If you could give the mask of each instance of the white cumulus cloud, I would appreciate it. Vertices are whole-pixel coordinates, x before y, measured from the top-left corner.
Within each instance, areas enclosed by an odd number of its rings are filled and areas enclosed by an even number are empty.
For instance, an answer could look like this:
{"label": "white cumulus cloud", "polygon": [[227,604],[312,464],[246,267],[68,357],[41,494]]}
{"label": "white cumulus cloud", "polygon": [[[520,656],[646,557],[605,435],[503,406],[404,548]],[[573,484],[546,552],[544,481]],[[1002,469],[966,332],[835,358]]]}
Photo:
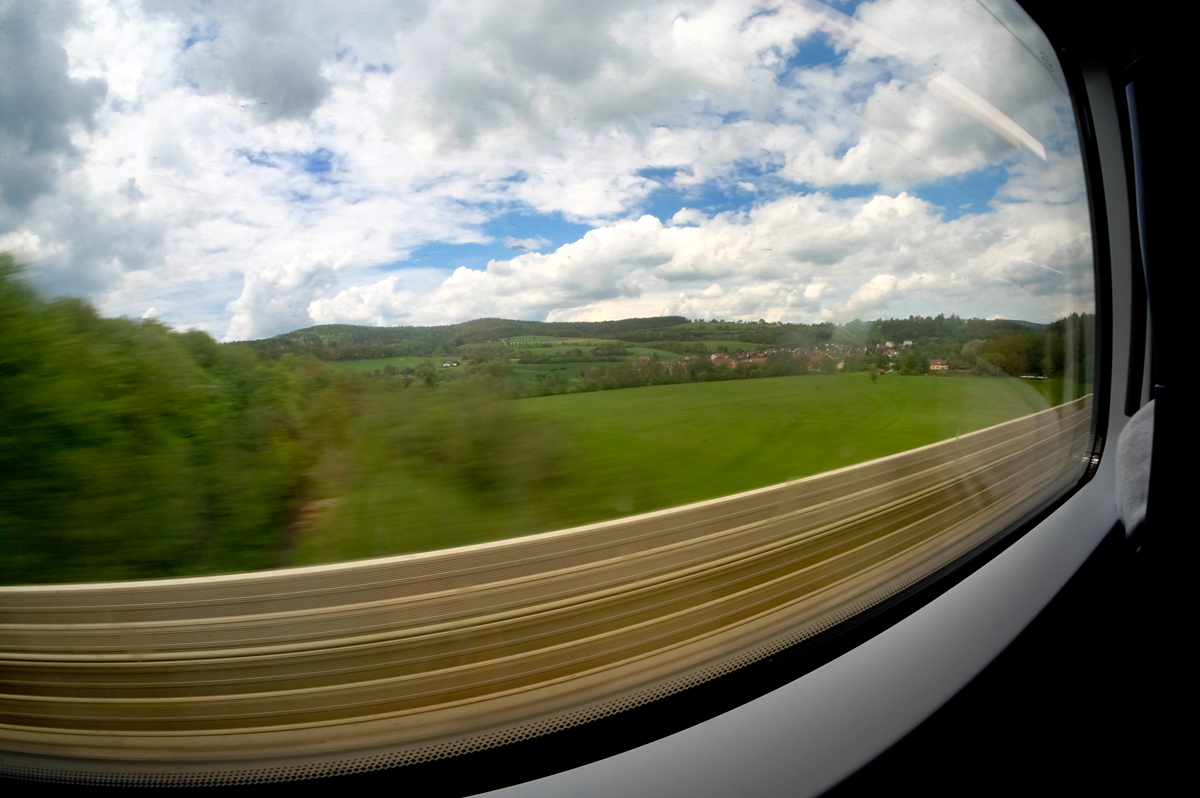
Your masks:
{"label": "white cumulus cloud", "polygon": [[246,275],[242,295],[228,306],[234,315],[227,336],[227,340],[241,340],[267,337],[310,325],[313,319],[308,310],[315,298],[325,293],[336,284],[336,267],[327,253],[316,253],[304,256],[299,256],[288,262],[278,262],[256,272]]}

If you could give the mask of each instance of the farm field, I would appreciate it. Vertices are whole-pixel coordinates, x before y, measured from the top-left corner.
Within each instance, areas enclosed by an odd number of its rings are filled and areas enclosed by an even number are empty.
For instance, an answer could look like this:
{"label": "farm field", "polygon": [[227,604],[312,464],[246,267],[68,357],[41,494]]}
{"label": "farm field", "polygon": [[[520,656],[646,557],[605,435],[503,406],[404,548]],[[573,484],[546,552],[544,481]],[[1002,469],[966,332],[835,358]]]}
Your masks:
{"label": "farm field", "polygon": [[[583,371],[590,368],[610,368],[622,362],[636,362],[640,355],[656,356],[659,361],[670,361],[678,359],[682,355],[662,350],[626,345],[628,355],[620,356],[620,362],[578,362],[556,363],[519,363],[517,358],[512,359],[513,375],[527,384],[536,383],[539,378],[543,379],[559,375],[570,381]],[[564,354],[577,347],[564,347],[534,349],[527,352],[517,351],[529,357],[544,357]]]}
{"label": "farm field", "polygon": [[1039,391],[1019,379],[884,376],[874,383],[863,373],[676,385],[542,397],[477,405],[478,424],[454,425],[455,435],[437,444],[459,452],[503,428],[539,431],[536,441],[524,434],[485,450],[489,460],[449,480],[433,466],[388,462],[383,450],[374,450],[328,498],[329,506],[298,539],[294,564],[309,564],[448,547],[561,528],[698,501],[786,481],[921,446],[1045,409],[1049,404]]}
{"label": "farm field", "polygon": [[414,368],[423,363],[428,363],[440,369],[443,358],[439,357],[388,357],[370,359],[335,361],[329,361],[326,365],[335,372],[354,371],[368,372],[381,371],[387,366],[391,365],[398,369],[405,368]]}
{"label": "farm field", "polygon": [[[616,362],[598,362],[542,364],[521,364],[516,362],[521,356],[540,357],[564,354],[587,343],[576,345],[525,349],[515,348],[511,351],[514,376],[526,382],[535,382],[539,374],[561,373],[570,379],[586,368],[615,366]],[[326,363],[335,372],[354,371],[367,372],[382,371],[388,364],[398,369],[413,368],[423,363],[427,363],[439,369],[444,358],[440,357],[395,357],[334,361]],[[661,350],[627,345],[628,354],[620,359],[626,362],[636,361],[638,355],[656,355],[660,361],[677,360],[681,355]],[[469,358],[471,345],[465,345],[459,349],[466,350],[461,357]]]}

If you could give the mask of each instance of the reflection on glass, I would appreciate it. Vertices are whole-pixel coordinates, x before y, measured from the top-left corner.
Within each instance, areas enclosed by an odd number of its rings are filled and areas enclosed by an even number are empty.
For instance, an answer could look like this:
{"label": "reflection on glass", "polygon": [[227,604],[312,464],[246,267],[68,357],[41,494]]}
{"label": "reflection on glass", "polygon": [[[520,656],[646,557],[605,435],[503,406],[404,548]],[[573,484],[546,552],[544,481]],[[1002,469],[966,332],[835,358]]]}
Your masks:
{"label": "reflection on glass", "polygon": [[235,572],[439,549],[577,526],[760,488],[930,444],[1075,400],[1091,391],[1094,325],[1090,243],[1079,151],[1065,84],[1050,46],[1015,5],[878,1],[847,8],[813,2],[622,4],[455,2],[357,7],[89,3],[57,13],[9,13],[7,58],[40,89],[3,88],[4,119],[26,119],[5,135],[0,212],[3,445],[0,449],[0,583],[30,584]]}

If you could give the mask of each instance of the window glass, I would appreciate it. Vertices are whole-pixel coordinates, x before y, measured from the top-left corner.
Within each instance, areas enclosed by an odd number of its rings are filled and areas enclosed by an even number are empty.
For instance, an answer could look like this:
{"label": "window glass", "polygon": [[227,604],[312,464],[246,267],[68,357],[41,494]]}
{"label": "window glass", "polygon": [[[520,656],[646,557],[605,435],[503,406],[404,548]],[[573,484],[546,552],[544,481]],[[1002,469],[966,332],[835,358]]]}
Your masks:
{"label": "window glass", "polygon": [[[0,577],[8,685],[39,685],[5,712],[17,727],[83,735],[102,760],[115,730],[171,762],[221,754],[219,735],[253,727],[246,751],[300,745],[302,727],[366,717],[353,739],[330,732],[323,755],[369,744],[403,746],[417,760],[539,734],[669,694],[806,639],[937,571],[1078,481],[1090,449],[1095,320],[1092,249],[1079,144],[1062,69],[1046,38],[1014,2],[612,2],[463,0],[361,3],[95,2],[5,4],[0,63],[21,81],[0,81],[0,335]],[[56,743],[29,730],[21,751],[51,753]],[[165,728],[194,741],[175,750],[150,732]],[[182,695],[212,711],[169,710]]]}
{"label": "window glass", "polygon": [[83,298],[40,305],[7,275],[8,310],[4,582],[67,581],[223,572],[426,550],[578,525],[775,484],[979,429],[1081,395],[1091,378],[1091,253],[1079,152],[1065,83],[1051,47],[1015,5],[999,3],[601,3],[306,4],[95,4],[8,13],[6,59],[29,81],[5,87],[8,127],[2,247],[26,265],[25,279],[44,294]]}

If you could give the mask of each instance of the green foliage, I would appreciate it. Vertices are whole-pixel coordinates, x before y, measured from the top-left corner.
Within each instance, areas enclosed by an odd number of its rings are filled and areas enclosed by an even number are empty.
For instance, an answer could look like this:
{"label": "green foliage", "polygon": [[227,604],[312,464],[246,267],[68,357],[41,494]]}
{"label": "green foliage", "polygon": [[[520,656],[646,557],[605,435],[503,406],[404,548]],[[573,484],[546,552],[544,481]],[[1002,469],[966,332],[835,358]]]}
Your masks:
{"label": "green foliage", "polygon": [[866,343],[871,346],[890,340],[898,343],[905,340],[937,340],[962,344],[972,339],[990,339],[1008,335],[1041,331],[1045,325],[1032,322],[1002,319],[987,320],[981,319],[962,319],[954,315],[947,317],[940,314],[935,317],[910,316],[906,319],[882,319],[870,323],[865,332]]}
{"label": "green foliage", "polygon": [[870,370],[874,371],[874,360],[866,356],[852,356],[845,359],[843,367],[844,372],[849,373]]}
{"label": "green foliage", "polygon": [[623,361],[628,352],[620,342],[610,345],[601,345],[593,348],[589,354],[578,348],[549,354],[537,354],[533,352],[523,351],[518,363],[523,364],[576,363],[595,363],[602,362],[617,363]]}
{"label": "green foliage", "polygon": [[808,357],[795,357],[791,352],[778,352],[767,358],[766,369],[769,376],[794,376],[808,373]]}
{"label": "green foliage", "polygon": [[592,348],[591,353],[592,355],[600,357],[623,356],[628,354],[628,351],[622,342],[618,341],[611,343],[598,345]]}
{"label": "green foliage", "polygon": [[245,350],[223,348],[202,332],[174,333],[158,322],[100,318],[88,304],[70,298],[44,302],[18,280],[13,259],[0,255],[0,580],[7,583],[133,578],[261,568],[279,565],[290,508],[304,487],[304,472],[322,441],[338,434],[341,417],[332,376],[318,361],[287,358],[271,365]]}
{"label": "green foliage", "polygon": [[459,379],[432,390],[421,387],[395,389],[375,380],[342,446],[328,448],[313,473],[315,497],[334,500],[334,507],[301,535],[295,554],[300,563],[336,561],[405,551],[434,549],[523,534],[551,523],[555,515],[542,513],[565,477],[564,456],[569,449],[564,438],[554,432],[555,426],[521,416],[515,403],[497,400],[497,386],[485,378]]}

